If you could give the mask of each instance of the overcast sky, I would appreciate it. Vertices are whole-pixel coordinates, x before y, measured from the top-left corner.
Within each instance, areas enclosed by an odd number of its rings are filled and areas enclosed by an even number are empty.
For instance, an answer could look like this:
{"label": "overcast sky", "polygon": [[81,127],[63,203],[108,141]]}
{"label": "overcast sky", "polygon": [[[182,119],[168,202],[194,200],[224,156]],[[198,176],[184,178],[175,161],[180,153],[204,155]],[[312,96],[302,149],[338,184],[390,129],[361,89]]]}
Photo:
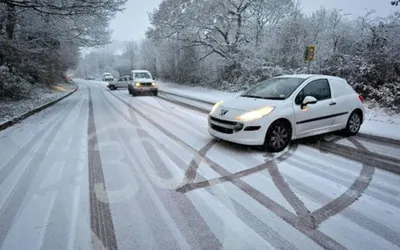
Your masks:
{"label": "overcast sky", "polygon": [[[146,28],[149,26],[148,13],[157,7],[162,0],[128,0],[125,11],[118,14],[116,18],[111,23],[111,28],[113,31],[112,39],[121,41],[134,40],[139,40],[145,37]],[[369,10],[375,9],[378,16],[386,16],[396,10],[400,10],[400,6],[394,7],[390,5],[390,0],[299,0],[302,6],[307,13],[318,9],[322,6],[328,9],[336,8],[341,9],[346,13],[352,13],[353,15],[360,16],[364,15]]]}

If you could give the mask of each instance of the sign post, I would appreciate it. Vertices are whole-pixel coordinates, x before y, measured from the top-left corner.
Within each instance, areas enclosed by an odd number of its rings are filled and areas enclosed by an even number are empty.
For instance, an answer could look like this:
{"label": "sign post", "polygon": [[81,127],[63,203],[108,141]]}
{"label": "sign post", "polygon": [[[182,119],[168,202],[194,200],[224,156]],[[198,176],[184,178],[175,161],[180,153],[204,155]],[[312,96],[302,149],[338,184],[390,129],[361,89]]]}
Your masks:
{"label": "sign post", "polygon": [[311,46],[306,46],[304,55],[304,59],[308,61],[308,73],[310,73],[310,69],[311,63],[315,58],[315,53],[316,47],[313,45],[309,45]]}

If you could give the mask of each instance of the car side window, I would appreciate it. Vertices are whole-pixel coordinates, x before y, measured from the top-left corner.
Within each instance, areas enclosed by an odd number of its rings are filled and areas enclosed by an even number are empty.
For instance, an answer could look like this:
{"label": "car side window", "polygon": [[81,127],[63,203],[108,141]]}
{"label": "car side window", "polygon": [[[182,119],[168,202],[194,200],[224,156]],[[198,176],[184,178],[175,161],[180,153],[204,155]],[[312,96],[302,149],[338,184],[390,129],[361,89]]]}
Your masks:
{"label": "car side window", "polygon": [[324,79],[320,79],[311,82],[304,87],[298,94],[295,99],[295,104],[300,105],[306,96],[311,96],[315,97],[318,101],[329,99],[331,98],[331,91],[330,86],[328,80]]}

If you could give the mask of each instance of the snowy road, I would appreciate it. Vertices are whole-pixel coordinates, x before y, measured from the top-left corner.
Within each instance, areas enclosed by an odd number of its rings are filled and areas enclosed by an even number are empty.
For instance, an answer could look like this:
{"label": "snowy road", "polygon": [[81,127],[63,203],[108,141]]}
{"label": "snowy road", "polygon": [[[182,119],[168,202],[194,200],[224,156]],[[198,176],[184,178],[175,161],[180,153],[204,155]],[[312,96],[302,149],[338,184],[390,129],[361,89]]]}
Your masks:
{"label": "snowy road", "polygon": [[101,83],[81,81],[79,90],[71,96],[55,105],[0,133],[0,249],[240,249],[400,249],[400,176],[382,170],[386,165],[399,166],[400,147],[357,137],[345,139],[332,135],[321,141],[306,141],[295,144],[281,154],[266,154],[256,149],[213,140],[207,132],[207,114],[151,96],[130,97],[126,90],[109,92]]}

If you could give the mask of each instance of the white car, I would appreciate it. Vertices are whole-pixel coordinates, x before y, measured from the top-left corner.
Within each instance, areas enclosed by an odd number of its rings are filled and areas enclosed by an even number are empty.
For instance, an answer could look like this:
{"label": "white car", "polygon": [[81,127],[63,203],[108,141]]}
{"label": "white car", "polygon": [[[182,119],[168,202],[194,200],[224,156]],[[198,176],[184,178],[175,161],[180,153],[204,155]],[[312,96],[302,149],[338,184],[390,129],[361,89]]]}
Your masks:
{"label": "white car", "polygon": [[151,93],[155,96],[159,95],[158,94],[158,86],[154,80],[154,78],[149,71],[145,70],[132,70],[130,78],[131,78],[131,80],[128,84],[128,91],[132,96],[136,96],[140,93]]}
{"label": "white car", "polygon": [[209,116],[209,133],[214,137],[233,142],[246,145],[264,145],[267,150],[274,152],[282,151],[291,140],[339,130],[343,130],[349,135],[355,135],[359,130],[364,118],[364,111],[363,98],[355,92],[349,84],[343,78],[321,75],[287,75],[268,79],[258,84],[234,99],[218,102],[212,109]]}
{"label": "white car", "polygon": [[126,88],[128,87],[128,83],[132,80],[130,80],[130,76],[126,75],[128,76],[123,76],[117,79],[119,80],[115,81],[112,81],[107,84],[107,87],[111,90],[115,90],[119,88]]}
{"label": "white car", "polygon": [[105,81],[114,81],[114,76],[113,78],[112,74],[108,73],[104,73],[102,77],[102,80]]}

